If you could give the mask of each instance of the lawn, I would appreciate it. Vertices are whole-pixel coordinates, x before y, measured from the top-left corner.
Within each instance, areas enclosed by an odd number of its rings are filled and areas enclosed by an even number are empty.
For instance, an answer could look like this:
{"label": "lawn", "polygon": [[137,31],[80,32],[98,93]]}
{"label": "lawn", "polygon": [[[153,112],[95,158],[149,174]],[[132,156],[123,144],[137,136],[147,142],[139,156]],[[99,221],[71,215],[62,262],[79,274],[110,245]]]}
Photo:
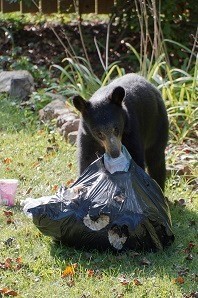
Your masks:
{"label": "lawn", "polygon": [[[96,251],[87,252],[65,247],[53,242],[51,238],[42,235],[29,218],[25,216],[20,205],[20,201],[28,197],[37,197],[55,193],[58,186],[67,184],[73,179],[77,178],[76,147],[68,144],[62,139],[53,127],[39,126],[36,115],[29,113],[27,109],[23,110],[2,96],[0,100],[0,138],[1,142],[0,153],[0,177],[7,178],[17,178],[20,182],[16,198],[16,205],[11,208],[0,206],[0,287],[1,295],[24,297],[37,298],[45,297],[96,298],[146,297],[150,298],[157,297],[164,298],[197,297],[195,293],[197,289],[197,272],[198,264],[196,240],[197,234],[197,213],[198,203],[195,184],[174,172],[167,180],[166,193],[170,203],[175,241],[172,246],[165,250],[157,253],[138,253],[131,251],[120,254],[114,254],[110,252],[100,253]],[[172,149],[167,156],[167,164],[173,164],[179,153],[171,143]],[[195,178],[195,168],[192,172]]]}

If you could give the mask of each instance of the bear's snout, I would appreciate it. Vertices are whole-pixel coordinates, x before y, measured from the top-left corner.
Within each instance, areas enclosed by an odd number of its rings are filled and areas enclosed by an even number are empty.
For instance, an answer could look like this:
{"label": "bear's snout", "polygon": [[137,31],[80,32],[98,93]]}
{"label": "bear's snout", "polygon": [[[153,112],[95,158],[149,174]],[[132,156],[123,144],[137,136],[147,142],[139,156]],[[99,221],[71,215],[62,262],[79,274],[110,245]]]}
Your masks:
{"label": "bear's snout", "polygon": [[113,137],[107,138],[104,142],[103,144],[105,148],[106,153],[112,157],[112,158],[116,158],[120,156],[121,150],[121,144],[122,146],[120,139],[114,136]]}
{"label": "bear's snout", "polygon": [[109,153],[109,155],[113,158],[118,158],[120,155],[120,151],[118,150],[111,150]]}

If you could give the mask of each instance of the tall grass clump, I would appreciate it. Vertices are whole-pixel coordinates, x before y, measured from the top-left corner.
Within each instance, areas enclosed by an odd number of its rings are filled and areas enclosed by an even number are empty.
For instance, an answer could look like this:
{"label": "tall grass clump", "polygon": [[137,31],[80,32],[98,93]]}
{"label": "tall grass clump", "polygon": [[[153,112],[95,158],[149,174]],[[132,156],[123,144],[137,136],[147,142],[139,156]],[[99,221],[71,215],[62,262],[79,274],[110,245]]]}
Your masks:
{"label": "tall grass clump", "polygon": [[[85,99],[89,99],[92,94],[98,89],[102,86],[106,85],[113,77],[121,76],[124,74],[124,70],[115,63],[109,65],[100,78],[94,73],[92,69],[89,68],[89,64],[87,60],[81,57],[75,57],[71,58],[66,58],[62,61],[67,65],[64,67],[56,65],[51,66],[61,71],[60,77],[61,93],[69,98],[75,95],[80,95]],[[64,86],[64,89],[61,87]]]}
{"label": "tall grass clump", "polygon": [[[161,28],[160,13],[161,2],[159,0],[157,8],[156,1],[135,1],[136,10],[139,21],[141,35],[140,36],[140,53],[130,44],[126,42],[126,46],[130,49],[131,54],[135,56],[139,64],[139,73],[156,85],[161,92],[166,104],[170,122],[170,131],[172,139],[177,142],[181,142],[186,138],[193,136],[197,125],[198,111],[197,101],[198,61],[198,57],[196,56],[195,49],[197,42],[198,32],[195,33],[193,49],[190,49],[175,41],[163,38],[163,33]],[[172,67],[169,60],[168,49],[169,44],[176,47],[177,51],[181,51],[186,54],[186,56],[180,69]],[[150,30],[151,26],[148,20],[152,18],[153,29],[151,34]]]}

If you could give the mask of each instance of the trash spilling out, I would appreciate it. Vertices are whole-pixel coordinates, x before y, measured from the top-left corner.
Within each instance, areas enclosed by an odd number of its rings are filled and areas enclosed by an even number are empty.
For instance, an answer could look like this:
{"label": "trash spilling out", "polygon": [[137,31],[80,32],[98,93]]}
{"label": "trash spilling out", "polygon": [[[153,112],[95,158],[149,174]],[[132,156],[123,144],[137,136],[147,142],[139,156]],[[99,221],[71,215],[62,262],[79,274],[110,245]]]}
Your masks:
{"label": "trash spilling out", "polygon": [[[139,250],[154,251],[161,250],[170,245],[174,240],[171,224],[171,219],[167,201],[157,183],[134,162],[125,148],[123,146],[121,156],[117,160],[111,159],[105,155],[99,158],[90,165],[70,188],[61,187],[55,195],[35,199],[29,198],[22,202],[24,211],[27,215],[32,217],[33,222],[36,226],[44,235],[51,236],[54,240],[59,241],[66,245],[81,249],[93,249],[104,250],[108,249],[116,251],[130,250]],[[113,164],[115,160],[115,167]]]}

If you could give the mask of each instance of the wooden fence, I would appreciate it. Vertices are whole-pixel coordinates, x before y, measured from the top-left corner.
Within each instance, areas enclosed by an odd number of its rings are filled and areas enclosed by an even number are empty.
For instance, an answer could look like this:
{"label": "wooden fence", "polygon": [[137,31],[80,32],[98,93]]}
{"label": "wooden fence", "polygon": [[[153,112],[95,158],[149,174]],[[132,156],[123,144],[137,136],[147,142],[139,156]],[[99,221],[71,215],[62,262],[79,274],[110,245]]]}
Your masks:
{"label": "wooden fence", "polygon": [[33,0],[27,4],[27,1],[22,1],[9,3],[9,0],[0,0],[0,12],[4,13],[15,12],[19,11],[22,13],[34,13],[41,12],[45,14],[56,13],[56,12],[65,13],[71,13],[76,11],[80,14],[94,13],[98,14],[102,14],[111,13],[114,5],[114,0],[75,0],[75,7],[73,0]]}

